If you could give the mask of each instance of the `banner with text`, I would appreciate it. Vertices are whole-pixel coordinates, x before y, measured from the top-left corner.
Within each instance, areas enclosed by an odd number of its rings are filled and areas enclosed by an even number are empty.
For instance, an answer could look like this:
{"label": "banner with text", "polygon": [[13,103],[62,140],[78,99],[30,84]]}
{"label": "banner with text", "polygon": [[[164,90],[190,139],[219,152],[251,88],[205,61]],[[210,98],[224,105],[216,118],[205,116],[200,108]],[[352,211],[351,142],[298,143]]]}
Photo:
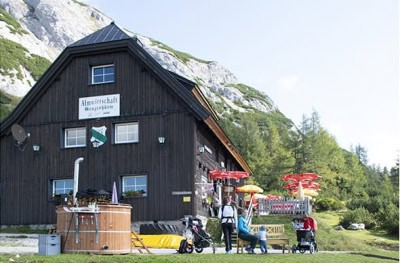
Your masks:
{"label": "banner with text", "polygon": [[111,94],[109,95],[90,97],[79,98],[79,119],[83,119],[100,118],[105,117],[120,116],[120,94]]}

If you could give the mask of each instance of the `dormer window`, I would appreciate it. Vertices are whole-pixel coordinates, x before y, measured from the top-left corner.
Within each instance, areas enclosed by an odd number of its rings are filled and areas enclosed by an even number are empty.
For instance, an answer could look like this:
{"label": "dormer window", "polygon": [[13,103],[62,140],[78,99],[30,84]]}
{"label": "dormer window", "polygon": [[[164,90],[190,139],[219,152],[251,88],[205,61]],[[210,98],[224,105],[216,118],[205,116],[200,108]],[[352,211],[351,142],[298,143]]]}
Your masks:
{"label": "dormer window", "polygon": [[112,64],[108,64],[110,65],[106,65],[96,66],[92,67],[92,84],[97,84],[110,83],[114,82],[114,75],[115,77],[114,69],[114,65]]}

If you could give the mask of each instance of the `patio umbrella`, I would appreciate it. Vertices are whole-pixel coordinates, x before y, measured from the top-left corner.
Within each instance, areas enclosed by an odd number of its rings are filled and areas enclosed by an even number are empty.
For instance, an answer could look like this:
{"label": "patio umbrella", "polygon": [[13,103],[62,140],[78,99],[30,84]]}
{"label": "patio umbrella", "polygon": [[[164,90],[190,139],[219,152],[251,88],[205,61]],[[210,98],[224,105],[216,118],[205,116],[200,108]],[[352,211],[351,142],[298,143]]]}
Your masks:
{"label": "patio umbrella", "polygon": [[290,190],[293,189],[298,189],[300,182],[303,189],[318,189],[320,185],[319,183],[310,181],[301,181],[299,182],[293,182],[286,185],[285,188]]}
{"label": "patio umbrella", "polygon": [[213,180],[224,179],[233,179],[237,180],[249,177],[249,175],[247,172],[239,171],[226,171],[214,170],[210,170],[209,174],[211,179]]}
{"label": "patio umbrella", "polygon": [[263,191],[263,189],[255,185],[243,185],[245,186],[238,187],[236,188],[236,192],[243,193],[250,193],[250,201],[247,214],[246,221],[248,222],[252,215],[253,201],[253,197],[255,193],[262,193]]}
{"label": "patio umbrella", "polygon": [[255,185],[243,185],[245,186],[241,186],[236,188],[236,192],[243,193],[253,193],[251,194],[258,193],[262,193],[263,191],[263,189]]}
{"label": "patio umbrella", "polygon": [[320,190],[319,188],[320,184],[312,181],[321,179],[321,176],[320,176],[315,173],[303,173],[301,174],[287,174],[281,177],[281,181],[285,181],[290,182],[284,187],[289,190],[292,195],[297,195],[299,199],[301,195],[302,196],[306,195],[310,196],[314,196],[319,194],[316,192]]}
{"label": "patio umbrella", "polygon": [[320,176],[315,173],[304,173],[300,174],[287,174],[281,177],[281,181],[296,181],[294,182],[303,181],[309,181],[321,179],[321,176]]}
{"label": "patio umbrella", "polygon": [[119,202],[118,203],[118,198],[116,184],[114,181],[113,185],[112,198],[112,202],[110,203],[114,204],[118,204]]}
{"label": "patio umbrella", "polygon": [[[318,191],[313,189],[303,189],[304,196],[316,196],[318,195]],[[293,195],[297,195],[298,191],[297,189],[290,192]]]}

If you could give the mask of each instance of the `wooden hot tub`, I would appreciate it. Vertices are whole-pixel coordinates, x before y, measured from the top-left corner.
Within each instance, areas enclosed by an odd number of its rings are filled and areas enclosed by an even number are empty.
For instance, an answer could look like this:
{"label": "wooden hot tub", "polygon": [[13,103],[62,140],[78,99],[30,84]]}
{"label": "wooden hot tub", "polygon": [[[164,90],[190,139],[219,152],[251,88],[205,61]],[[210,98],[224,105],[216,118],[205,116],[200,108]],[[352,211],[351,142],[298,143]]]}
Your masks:
{"label": "wooden hot tub", "polygon": [[93,209],[86,207],[77,208],[62,206],[57,206],[57,231],[61,236],[61,253],[83,253],[106,254],[126,254],[131,253],[131,205],[120,204],[118,205],[98,205],[97,209]]}

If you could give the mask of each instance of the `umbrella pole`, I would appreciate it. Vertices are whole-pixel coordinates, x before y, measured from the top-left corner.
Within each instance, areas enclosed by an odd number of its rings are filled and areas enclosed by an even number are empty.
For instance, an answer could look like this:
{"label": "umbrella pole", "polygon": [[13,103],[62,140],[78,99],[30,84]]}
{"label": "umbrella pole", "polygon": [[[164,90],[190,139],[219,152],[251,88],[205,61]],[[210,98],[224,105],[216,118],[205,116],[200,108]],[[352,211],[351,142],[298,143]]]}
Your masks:
{"label": "umbrella pole", "polygon": [[250,219],[252,216],[253,205],[252,201],[253,199],[254,193],[251,193],[250,201],[248,209],[248,214],[247,212],[246,221],[248,225],[250,221]]}

